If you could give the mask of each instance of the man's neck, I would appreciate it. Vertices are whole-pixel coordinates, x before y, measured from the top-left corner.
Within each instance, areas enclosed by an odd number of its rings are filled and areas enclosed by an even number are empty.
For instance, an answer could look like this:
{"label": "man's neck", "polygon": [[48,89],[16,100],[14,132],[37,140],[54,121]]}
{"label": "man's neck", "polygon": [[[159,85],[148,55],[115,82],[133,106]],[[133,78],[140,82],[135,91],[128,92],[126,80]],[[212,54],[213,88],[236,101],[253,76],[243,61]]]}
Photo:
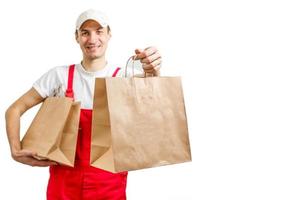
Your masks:
{"label": "man's neck", "polygon": [[105,59],[105,57],[100,57],[102,58],[92,59],[83,58],[83,61],[81,63],[83,67],[86,71],[93,72],[100,70],[104,68],[105,68],[105,67],[107,63]]}

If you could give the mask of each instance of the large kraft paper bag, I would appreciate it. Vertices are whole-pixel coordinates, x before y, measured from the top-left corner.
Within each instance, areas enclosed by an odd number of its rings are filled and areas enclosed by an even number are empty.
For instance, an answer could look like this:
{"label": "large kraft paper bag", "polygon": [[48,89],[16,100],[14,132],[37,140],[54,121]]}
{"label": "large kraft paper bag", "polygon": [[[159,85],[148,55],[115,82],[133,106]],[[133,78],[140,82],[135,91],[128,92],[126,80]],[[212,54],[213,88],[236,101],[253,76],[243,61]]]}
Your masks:
{"label": "large kraft paper bag", "polygon": [[80,102],[73,102],[72,98],[62,97],[49,97],[44,101],[23,138],[21,143],[22,145],[22,149],[27,149],[36,152],[39,159],[49,159],[68,166],[74,166],[76,148],[80,113]]}
{"label": "large kraft paper bag", "polygon": [[180,77],[160,77],[138,78],[133,78],[97,78],[95,82],[95,86],[92,127],[91,154],[91,165],[112,172],[129,171],[191,161],[191,155],[188,134],[187,121]]}

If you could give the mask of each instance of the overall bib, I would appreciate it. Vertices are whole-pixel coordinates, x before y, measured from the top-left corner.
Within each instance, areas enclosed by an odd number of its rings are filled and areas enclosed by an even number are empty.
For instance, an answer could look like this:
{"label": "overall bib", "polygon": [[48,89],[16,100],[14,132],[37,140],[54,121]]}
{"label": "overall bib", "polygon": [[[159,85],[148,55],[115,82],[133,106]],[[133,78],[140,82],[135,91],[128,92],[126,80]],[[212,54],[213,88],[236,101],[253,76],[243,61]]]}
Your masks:
{"label": "overall bib", "polygon": [[[113,173],[92,167],[90,164],[91,136],[92,114],[92,110],[86,109],[81,109],[77,144],[75,162],[74,168],[66,166],[58,165],[50,166],[50,176],[47,191],[47,200],[126,200],[126,194],[127,172]],[[75,65],[71,65],[69,68],[68,81],[68,86],[66,92],[67,97],[73,97],[73,78]],[[115,77],[120,68],[117,68],[112,76]]]}

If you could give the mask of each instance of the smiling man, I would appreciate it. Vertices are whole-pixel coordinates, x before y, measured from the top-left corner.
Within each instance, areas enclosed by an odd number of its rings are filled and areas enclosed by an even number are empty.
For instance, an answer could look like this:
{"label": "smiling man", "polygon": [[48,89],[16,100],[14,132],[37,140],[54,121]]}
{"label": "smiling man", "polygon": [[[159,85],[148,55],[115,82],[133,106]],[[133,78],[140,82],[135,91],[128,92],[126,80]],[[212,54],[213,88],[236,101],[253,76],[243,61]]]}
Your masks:
{"label": "smiling man", "polygon": [[[79,16],[76,23],[75,38],[82,51],[83,57],[81,63],[78,64],[56,67],[50,70],[38,79],[30,90],[23,95],[8,108],[6,112],[6,124],[7,134],[13,159],[18,162],[32,166],[50,166],[50,176],[47,191],[47,200],[122,200],[126,199],[126,194],[127,172],[117,173],[116,174],[91,167],[89,163],[90,158],[91,130],[92,111],[94,91],[95,78],[100,77],[122,77],[124,73],[123,70],[115,66],[110,65],[105,58],[105,53],[111,37],[111,32],[107,18],[102,12],[95,10],[87,10]],[[36,153],[21,149],[20,138],[20,119],[23,113],[29,109],[45,100],[48,96],[62,95],[74,98],[74,101],[81,101],[80,126],[76,151],[75,166],[74,168],[58,165],[57,163],[47,160],[39,160],[35,159]],[[143,50],[135,49],[136,56],[143,64],[144,72],[153,75],[158,75],[161,61],[161,57],[158,51],[153,47],[149,47]]]}

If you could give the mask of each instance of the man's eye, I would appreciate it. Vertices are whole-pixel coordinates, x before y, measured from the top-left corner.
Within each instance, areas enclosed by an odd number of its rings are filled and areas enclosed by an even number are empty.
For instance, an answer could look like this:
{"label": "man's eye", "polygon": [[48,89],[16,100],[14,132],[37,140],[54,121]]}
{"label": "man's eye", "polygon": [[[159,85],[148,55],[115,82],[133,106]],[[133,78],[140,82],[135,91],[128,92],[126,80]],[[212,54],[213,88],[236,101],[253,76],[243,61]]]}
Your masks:
{"label": "man's eye", "polygon": [[99,30],[98,29],[97,34],[102,34],[103,32],[103,30]]}
{"label": "man's eye", "polygon": [[81,35],[83,36],[87,36],[88,34],[88,32],[82,32]]}

